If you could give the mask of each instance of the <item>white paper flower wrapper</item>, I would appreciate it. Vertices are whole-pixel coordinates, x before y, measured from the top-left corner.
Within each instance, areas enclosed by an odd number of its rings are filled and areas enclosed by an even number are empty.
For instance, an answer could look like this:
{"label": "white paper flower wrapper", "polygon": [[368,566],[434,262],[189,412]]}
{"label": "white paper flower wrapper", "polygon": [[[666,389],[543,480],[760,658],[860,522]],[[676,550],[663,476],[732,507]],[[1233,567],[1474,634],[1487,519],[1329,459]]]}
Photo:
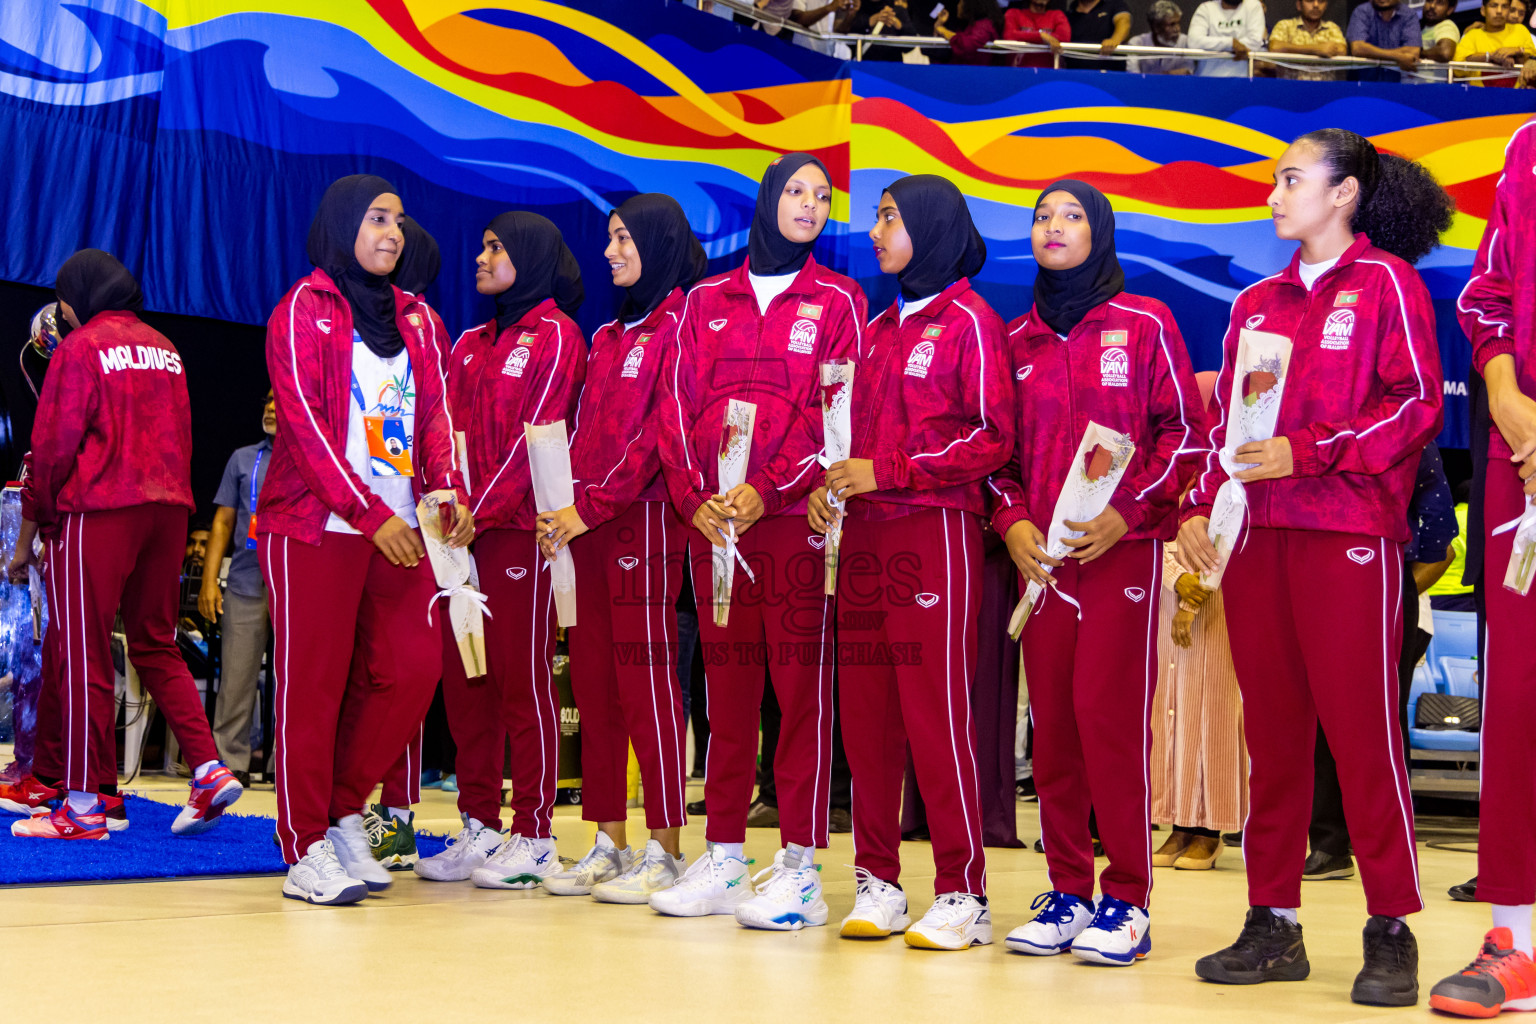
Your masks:
{"label": "white paper flower wrapper", "polygon": [[1504,587],[1522,596],[1528,595],[1536,570],[1536,506],[1528,501],[1521,516],[1494,529],[1491,533],[1496,536],[1514,529],[1515,533],[1511,555],[1503,582]]}
{"label": "white paper flower wrapper", "polygon": [[467,677],[475,678],[486,674],[486,661],[484,635],[485,597],[478,590],[478,578],[472,556],[467,548],[450,548],[442,528],[445,507],[455,504],[453,491],[436,490],[425,494],[416,506],[419,527],[439,590],[428,605],[428,622],[432,623],[432,610],[439,599],[448,598],[447,611]]}
{"label": "white paper flower wrapper", "polygon": [[[851,402],[855,365],[851,360],[844,362],[825,362],[820,364],[820,371],[825,453],[826,463],[830,465],[848,459],[851,454]],[[840,545],[845,521],[840,521],[828,529],[824,548],[825,566],[825,595],[835,595]],[[828,492],[828,502],[835,510],[844,511],[846,503]]]}
{"label": "white paper flower wrapper", "polygon": [[1212,591],[1219,587],[1232,551],[1243,530],[1247,507],[1245,486],[1232,475],[1248,467],[1233,460],[1237,449],[1246,443],[1274,438],[1292,351],[1292,340],[1282,335],[1244,328],[1240,332],[1231,392],[1227,405],[1228,419],[1225,446],[1217,456],[1229,476],[1216,494],[1208,524],[1208,535],[1218,555],[1217,569],[1199,576],[1201,584]]}
{"label": "white paper flower wrapper", "polygon": [[[1135,450],[1135,443],[1128,437],[1091,421],[1086,429],[1055,505],[1046,539],[1045,550],[1052,558],[1063,559],[1072,550],[1062,541],[1081,536],[1081,532],[1069,530],[1064,521],[1087,522],[1100,514],[1107,508]],[[1044,588],[1032,580],[1010,619],[1009,633],[1017,641],[1029,615],[1036,605]],[[1094,453],[1101,448],[1109,454],[1109,467],[1092,466]],[[1090,469],[1103,472],[1094,479],[1089,476]]]}
{"label": "white paper flower wrapper", "polygon": [[[526,444],[536,507],[539,512],[555,511],[574,505],[574,488],[565,421],[560,420],[546,425],[524,424]],[[576,581],[573,560],[569,545],[561,548],[553,562],[544,563],[551,573],[558,625],[568,628],[576,625]]]}
{"label": "white paper flower wrapper", "polygon": [[[755,424],[756,404],[733,399],[727,404],[717,464],[719,490],[722,495],[745,482]],[[737,553],[733,531],[723,547],[712,547],[714,624],[722,627],[727,626]]]}

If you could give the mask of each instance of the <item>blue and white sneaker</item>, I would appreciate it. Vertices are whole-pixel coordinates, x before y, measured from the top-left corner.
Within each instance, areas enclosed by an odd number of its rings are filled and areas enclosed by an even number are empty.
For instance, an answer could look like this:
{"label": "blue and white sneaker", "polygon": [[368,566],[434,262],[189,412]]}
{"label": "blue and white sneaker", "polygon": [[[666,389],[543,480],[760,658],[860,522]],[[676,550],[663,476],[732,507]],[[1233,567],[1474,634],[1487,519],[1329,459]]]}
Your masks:
{"label": "blue and white sneaker", "polygon": [[540,887],[546,879],[563,869],[552,837],[543,839],[513,835],[492,854],[483,865],[475,869],[469,878],[476,887],[499,889],[531,889]]}
{"label": "blue and white sneaker", "polygon": [[1088,927],[1093,915],[1093,905],[1076,896],[1056,891],[1049,891],[1036,897],[1030,906],[1039,912],[1031,921],[1011,931],[1005,940],[1005,947],[1014,952],[1038,956],[1051,956],[1067,952],[1079,934]]}
{"label": "blue and white sneaker", "polygon": [[[756,895],[736,906],[734,915],[739,924],[751,928],[774,930],[799,930],[807,926],[822,926],[826,924],[829,911],[823,898],[819,869],[810,863],[814,855],[812,850],[803,850],[797,847],[792,852],[781,849],[775,856],[773,865],[754,876],[754,883],[768,875],[769,881],[757,888]],[[797,865],[792,868],[787,861]]]}
{"label": "blue and white sneaker", "polygon": [[1142,908],[1106,895],[1101,895],[1091,922],[1077,937],[1070,947],[1073,954],[1086,961],[1113,966],[1126,966],[1146,957],[1150,951],[1150,921],[1148,913]]}

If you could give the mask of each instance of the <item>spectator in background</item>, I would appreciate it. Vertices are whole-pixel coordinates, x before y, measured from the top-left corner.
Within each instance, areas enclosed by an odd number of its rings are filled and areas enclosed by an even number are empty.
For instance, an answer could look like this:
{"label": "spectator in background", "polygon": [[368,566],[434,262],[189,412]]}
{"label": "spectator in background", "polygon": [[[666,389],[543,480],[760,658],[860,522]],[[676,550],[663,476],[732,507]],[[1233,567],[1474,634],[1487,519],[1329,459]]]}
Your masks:
{"label": "spectator in background", "polygon": [[[1150,47],[1154,46],[1185,49],[1190,48],[1189,37],[1181,31],[1183,10],[1172,0],[1155,0],[1148,12],[1149,31],[1129,40],[1132,46]],[[1146,57],[1131,57],[1127,63],[1130,73],[1176,75],[1194,75],[1196,63],[1192,58],[1184,57],[1151,58]]]}
{"label": "spectator in background", "polygon": [[1195,74],[1204,77],[1248,77],[1248,52],[1264,48],[1266,21],[1264,6],[1259,0],[1206,0],[1195,11],[1190,25],[1189,42],[1191,47],[1212,52],[1231,52],[1232,60],[1209,59],[1198,62]]}
{"label": "spectator in background", "polygon": [[[1346,34],[1351,56],[1397,62],[1403,70],[1413,71],[1420,57],[1422,33],[1418,14],[1396,0],[1371,0],[1356,7],[1351,14]],[[1368,69],[1359,73],[1363,80],[1398,81],[1401,77],[1398,72],[1381,69]]]}
{"label": "spectator in background", "polygon": [[[1073,43],[1099,44],[1101,55],[1112,55],[1130,35],[1131,16],[1124,0],[1067,0],[1066,15]],[[1121,71],[1125,69],[1125,61],[1063,57],[1061,64],[1063,68]]]}
{"label": "spectator in background", "polygon": [[[1060,52],[1060,44],[1072,41],[1071,28],[1063,11],[1050,6],[1049,0],[1028,0],[1027,4],[1010,7],[1005,14],[1003,39],[1048,44],[1056,54]],[[1054,67],[1054,59],[1047,54],[1014,54],[1011,62],[1014,67]]]}
{"label": "spectator in background", "polygon": [[[1267,49],[1273,53],[1303,54],[1321,57],[1332,57],[1347,55],[1349,50],[1344,34],[1335,22],[1324,20],[1329,0],[1295,0],[1299,16],[1278,22],[1272,31]],[[1343,71],[1308,68],[1304,69],[1276,66],[1276,76],[1285,79],[1321,81],[1340,80],[1344,77]]]}
{"label": "spectator in background", "polygon": [[1513,25],[1521,25],[1530,28],[1527,18],[1529,13],[1529,7],[1525,0],[1509,0],[1510,14],[1507,23]]}
{"label": "spectator in background", "polygon": [[940,13],[935,22],[935,33],[950,42],[954,64],[986,66],[993,63],[992,55],[979,52],[981,48],[1002,37],[1005,26],[1002,12],[996,0],[959,0],[957,20],[965,22],[964,27],[956,31],[948,27],[949,13],[947,9]]}
{"label": "spectator in background", "polygon": [[[843,13],[857,11],[860,0],[793,0],[793,10],[790,16],[796,23],[810,31],[823,36],[833,34],[836,18]],[[851,59],[852,53],[847,44],[796,33],[793,42],[841,60]]]}
{"label": "spectator in background", "polygon": [[[277,425],[274,397],[269,389],[262,416],[263,439],[257,444],[237,449],[230,457],[214,500],[216,506],[198,598],[199,613],[210,623],[220,622],[222,643],[220,682],[213,724],[214,739],[220,756],[243,786],[250,785],[251,735],[258,680],[269,631],[266,590],[257,555],[255,530],[259,492],[270,462]],[[235,539],[225,590],[221,591],[219,571],[231,538]]]}
{"label": "spectator in background", "polygon": [[1464,481],[1457,487],[1454,510],[1457,532],[1450,546],[1450,564],[1448,570],[1431,585],[1427,592],[1432,610],[1477,612],[1473,584],[1463,582],[1467,558],[1470,482]]}
{"label": "spectator in background", "polygon": [[195,520],[188,531],[184,557],[184,575],[200,575],[206,555],[211,529],[205,520]]}
{"label": "spectator in background", "polygon": [[[916,31],[913,16],[905,0],[862,0],[857,9],[846,11],[837,21],[837,30],[841,33],[895,36],[914,35]],[[873,46],[865,44],[862,59],[894,62],[902,60],[902,48],[898,46]]]}
{"label": "spectator in background", "polygon": [[1421,60],[1445,63],[1452,60],[1462,32],[1450,17],[1455,7],[1454,0],[1425,0],[1421,14]]}
{"label": "spectator in background", "polygon": [[[1470,27],[1462,36],[1454,52],[1454,61],[1461,62],[1486,63],[1505,68],[1513,68],[1531,56],[1536,56],[1536,46],[1529,31],[1524,25],[1510,22],[1510,0],[1486,0],[1481,9],[1483,20],[1482,25]],[[1515,82],[1511,79],[1489,80],[1473,79],[1471,84],[1510,88]]]}

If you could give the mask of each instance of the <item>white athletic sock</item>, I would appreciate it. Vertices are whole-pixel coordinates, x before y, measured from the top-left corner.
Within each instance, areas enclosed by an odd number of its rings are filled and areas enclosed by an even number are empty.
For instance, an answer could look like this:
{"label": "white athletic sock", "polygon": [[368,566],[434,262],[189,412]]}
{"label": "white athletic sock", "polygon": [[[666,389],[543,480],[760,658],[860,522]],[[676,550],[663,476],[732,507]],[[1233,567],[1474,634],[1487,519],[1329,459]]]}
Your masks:
{"label": "white athletic sock", "polygon": [[1492,905],[1492,926],[1508,928],[1511,932],[1513,938],[1512,947],[1530,956],[1532,952],[1532,905],[1511,906],[1507,905]]}
{"label": "white athletic sock", "polygon": [[814,866],[815,851],[814,847],[806,847],[795,844],[787,844],[783,861],[785,868],[794,869],[810,868]]}
{"label": "white athletic sock", "polygon": [[[96,793],[77,791],[70,790],[68,794],[68,801],[70,809],[77,814],[87,813],[95,807],[99,799]],[[1530,929],[1527,925],[1527,935]]]}
{"label": "white athletic sock", "polygon": [[1271,907],[1271,912],[1293,924],[1299,924],[1298,913],[1298,908],[1279,908]]}
{"label": "white athletic sock", "polygon": [[206,775],[210,771],[221,764],[216,760],[210,760],[199,765],[194,771],[194,778],[201,781]]}
{"label": "white athletic sock", "polygon": [[714,843],[714,847],[721,850],[724,856],[734,858],[745,861],[744,848],[744,843]]}
{"label": "white athletic sock", "polygon": [[404,807],[388,806],[387,810],[391,817],[400,819],[402,821],[409,821],[411,813],[409,807]]}

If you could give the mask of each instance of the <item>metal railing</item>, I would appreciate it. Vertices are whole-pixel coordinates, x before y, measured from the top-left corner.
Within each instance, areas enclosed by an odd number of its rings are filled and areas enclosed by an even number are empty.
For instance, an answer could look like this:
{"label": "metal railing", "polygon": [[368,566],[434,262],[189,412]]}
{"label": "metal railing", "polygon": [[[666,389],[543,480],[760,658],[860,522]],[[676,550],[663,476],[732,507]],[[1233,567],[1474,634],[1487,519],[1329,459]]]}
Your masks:
{"label": "metal railing", "polygon": [[[1484,63],[1418,61],[1411,71],[1396,62],[1355,57],[1321,57],[1312,55],[1251,50],[1246,59],[1246,77],[1254,79],[1256,67],[1266,66],[1313,72],[1343,72],[1373,68],[1399,71],[1404,78],[1430,83],[1463,83],[1519,78],[1520,67],[1508,69]],[[1159,60],[1234,61],[1231,52],[1171,47],[1121,45],[1106,55],[1099,44],[1063,43],[1056,48],[1047,45],[1000,39],[982,48],[980,52],[1000,55],[1042,54],[1051,56],[1054,68],[1060,68],[1063,56],[1097,62],[1121,62],[1129,58]],[[791,20],[766,15],[749,0],[708,0],[715,6],[748,16],[764,29],[776,33],[786,31],[818,41],[848,45],[856,62],[864,59],[866,48],[874,46],[911,50],[949,50],[949,41],[929,36],[863,35],[815,32]],[[688,0],[691,6],[698,6],[697,0]]]}

